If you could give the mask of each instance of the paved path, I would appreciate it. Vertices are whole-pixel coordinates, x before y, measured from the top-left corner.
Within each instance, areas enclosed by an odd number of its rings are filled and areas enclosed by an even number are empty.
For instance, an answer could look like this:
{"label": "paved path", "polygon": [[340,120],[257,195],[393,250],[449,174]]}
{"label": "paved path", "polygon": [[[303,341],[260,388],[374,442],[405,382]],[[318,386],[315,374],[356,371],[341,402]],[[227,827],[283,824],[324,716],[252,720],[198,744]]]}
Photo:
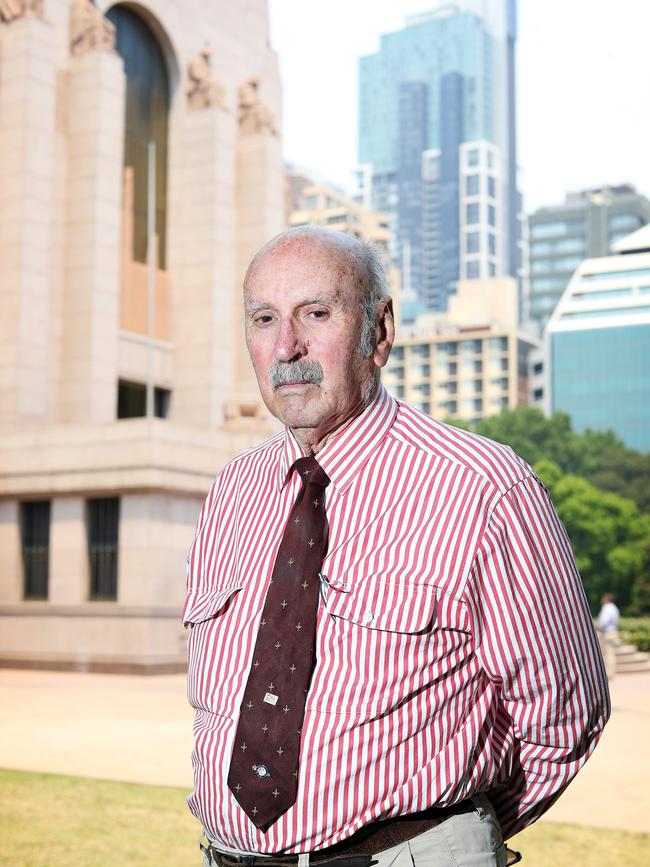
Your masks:
{"label": "paved path", "polygon": [[[186,700],[184,676],[146,677],[0,670],[0,767],[51,772],[144,783],[163,784],[191,788],[192,714]],[[650,674],[621,676],[612,686],[614,713],[597,750],[572,785],[547,815],[549,820],[638,831],[650,831],[650,802],[648,780],[650,768]]]}

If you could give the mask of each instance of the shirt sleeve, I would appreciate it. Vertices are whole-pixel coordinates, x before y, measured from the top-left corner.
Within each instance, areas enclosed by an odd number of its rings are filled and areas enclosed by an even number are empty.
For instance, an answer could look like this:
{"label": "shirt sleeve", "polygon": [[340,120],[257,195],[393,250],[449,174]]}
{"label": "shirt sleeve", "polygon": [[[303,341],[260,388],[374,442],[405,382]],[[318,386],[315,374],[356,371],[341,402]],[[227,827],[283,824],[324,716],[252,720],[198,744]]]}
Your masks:
{"label": "shirt sleeve", "polygon": [[533,475],[519,482],[500,498],[492,513],[473,564],[467,592],[479,661],[488,677],[501,692],[501,712],[512,735],[511,762],[507,779],[490,793],[506,838],[532,823],[553,804],[593,751],[610,713],[607,680],[589,609],[568,538],[542,483]]}
{"label": "shirt sleeve", "polygon": [[209,545],[212,541],[212,537],[218,529],[220,517],[219,503],[223,479],[223,471],[215,477],[200,511],[193,540],[186,559],[186,595],[182,618],[184,624],[188,608],[195,598],[206,592],[208,588],[204,585],[205,577],[205,565],[209,552]]}

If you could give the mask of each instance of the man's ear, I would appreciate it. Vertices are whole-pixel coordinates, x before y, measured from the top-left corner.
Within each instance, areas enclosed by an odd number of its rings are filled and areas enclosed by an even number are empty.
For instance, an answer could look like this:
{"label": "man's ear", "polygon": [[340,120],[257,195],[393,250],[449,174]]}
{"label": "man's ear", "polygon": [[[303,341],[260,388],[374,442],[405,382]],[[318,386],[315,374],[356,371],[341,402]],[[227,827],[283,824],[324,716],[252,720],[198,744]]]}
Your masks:
{"label": "man's ear", "polygon": [[383,297],[377,306],[376,344],[373,354],[373,359],[378,369],[386,365],[395,337],[395,329],[392,299],[388,297]]}

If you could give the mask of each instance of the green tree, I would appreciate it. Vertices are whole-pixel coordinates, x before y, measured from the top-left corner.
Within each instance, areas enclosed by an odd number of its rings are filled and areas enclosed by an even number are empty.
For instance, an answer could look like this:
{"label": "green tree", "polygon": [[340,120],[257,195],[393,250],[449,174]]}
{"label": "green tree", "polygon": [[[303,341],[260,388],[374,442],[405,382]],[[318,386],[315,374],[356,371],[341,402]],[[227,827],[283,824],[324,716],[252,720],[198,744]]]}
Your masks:
{"label": "green tree", "polygon": [[639,571],[634,581],[632,589],[632,606],[636,614],[650,614],[650,538],[647,538],[641,546],[641,561]]}
{"label": "green tree", "polygon": [[623,608],[630,603],[633,583],[641,567],[641,554],[643,542],[650,539],[650,517],[641,514],[634,502],[613,493],[601,491],[584,479],[573,475],[562,475],[558,465],[546,460],[534,466],[536,471],[551,493],[560,518],[564,524],[573,546],[577,562],[592,609],[596,612],[602,592],[609,591],[614,592]]}
{"label": "green tree", "polygon": [[599,459],[590,467],[586,469],[585,474],[593,484],[605,490],[615,492],[634,500],[642,511],[650,513],[650,454],[644,454],[623,447],[617,448],[603,449]]}
{"label": "green tree", "polygon": [[[522,457],[533,465],[544,459],[552,460],[565,473],[584,477],[597,487],[633,500],[642,511],[650,511],[650,454],[643,454],[627,448],[612,431],[595,431],[588,429],[579,435],[572,430],[570,419],[566,413],[558,412],[547,419],[540,410],[523,405],[513,410],[504,410],[500,415],[481,420],[476,427],[477,433],[511,446]],[[467,422],[451,421],[458,426],[467,429]]]}

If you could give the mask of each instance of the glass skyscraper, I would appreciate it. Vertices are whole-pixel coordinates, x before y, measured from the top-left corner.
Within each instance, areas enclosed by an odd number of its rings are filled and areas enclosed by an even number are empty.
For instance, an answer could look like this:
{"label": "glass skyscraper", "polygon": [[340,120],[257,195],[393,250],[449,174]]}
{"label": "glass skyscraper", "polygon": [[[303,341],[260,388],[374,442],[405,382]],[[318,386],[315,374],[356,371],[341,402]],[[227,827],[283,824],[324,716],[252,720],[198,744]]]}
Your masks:
{"label": "glass skyscraper", "polygon": [[549,365],[547,388],[548,411],[564,410],[571,416],[574,428],[579,432],[589,428],[596,430],[612,429],[629,448],[650,452],[650,224],[614,244],[615,255],[584,260],[579,266],[551,317],[545,332]]}
{"label": "glass skyscraper", "polygon": [[379,52],[360,59],[359,156],[366,188],[361,191],[369,205],[392,213],[395,233],[394,257],[402,271],[402,285],[414,291],[428,309],[443,311],[459,280],[508,275],[518,278],[522,289],[523,262],[520,201],[517,193],[516,162],[514,51],[516,36],[516,0],[463,0],[422,15],[408,17],[404,30],[382,36]]}
{"label": "glass skyscraper", "polygon": [[607,256],[613,244],[650,221],[650,201],[628,184],[616,186],[608,186],[569,194],[562,204],[543,207],[529,216],[530,319],[537,323],[541,333],[576,269],[583,259]]}

